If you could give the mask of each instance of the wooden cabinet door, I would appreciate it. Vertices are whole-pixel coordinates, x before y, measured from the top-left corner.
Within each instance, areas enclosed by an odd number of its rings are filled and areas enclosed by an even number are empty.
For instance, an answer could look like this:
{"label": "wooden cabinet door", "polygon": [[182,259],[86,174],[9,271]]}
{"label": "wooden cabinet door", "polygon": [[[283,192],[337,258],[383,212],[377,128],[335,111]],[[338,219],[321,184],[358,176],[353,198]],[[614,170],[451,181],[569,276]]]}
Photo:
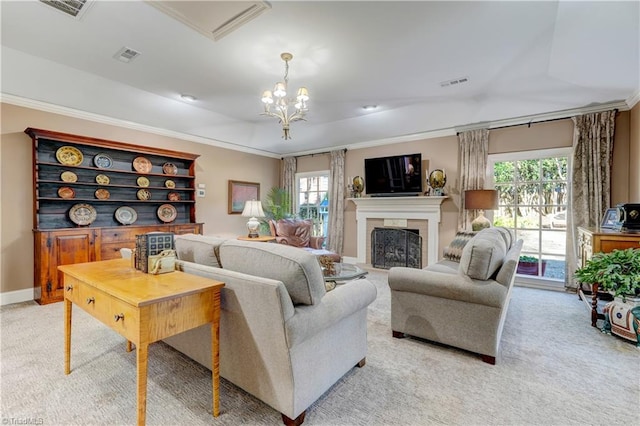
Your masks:
{"label": "wooden cabinet door", "polygon": [[56,269],[60,265],[80,263],[93,261],[97,260],[96,247],[96,231],[92,229],[80,229],[78,230],[64,230],[39,233],[40,237],[41,263],[42,268],[36,274],[40,281],[33,284],[40,289],[40,298],[36,297],[37,302],[43,304],[63,300],[64,295],[63,282],[63,274]]}

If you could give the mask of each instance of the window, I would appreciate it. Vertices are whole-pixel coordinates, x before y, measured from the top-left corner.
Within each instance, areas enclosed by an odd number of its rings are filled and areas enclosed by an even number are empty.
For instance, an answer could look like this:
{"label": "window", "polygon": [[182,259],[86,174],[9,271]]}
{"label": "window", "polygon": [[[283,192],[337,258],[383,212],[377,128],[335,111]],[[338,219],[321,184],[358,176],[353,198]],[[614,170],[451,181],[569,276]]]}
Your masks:
{"label": "window", "polygon": [[299,217],[305,219],[312,219],[314,224],[313,231],[314,236],[327,236],[329,199],[328,201],[329,183],[329,171],[317,171],[319,172],[300,173],[296,174],[296,211]]}
{"label": "window", "polygon": [[[546,281],[546,285],[556,287],[565,281],[567,197],[570,148],[493,155],[489,155],[489,180],[493,182],[499,194],[499,209],[494,215],[493,225],[507,227],[513,231],[516,237],[525,240],[521,256],[528,256],[525,260],[521,257],[518,273],[522,276],[527,275]],[[525,264],[526,260],[531,260],[531,265],[528,271]]]}

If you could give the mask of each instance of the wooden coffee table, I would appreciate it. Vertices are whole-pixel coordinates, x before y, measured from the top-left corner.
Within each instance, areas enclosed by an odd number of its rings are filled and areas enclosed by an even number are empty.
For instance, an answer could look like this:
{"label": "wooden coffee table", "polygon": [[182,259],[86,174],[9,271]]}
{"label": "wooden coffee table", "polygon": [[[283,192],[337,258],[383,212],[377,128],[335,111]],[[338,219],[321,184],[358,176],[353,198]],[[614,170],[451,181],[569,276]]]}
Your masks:
{"label": "wooden coffee table", "polygon": [[225,283],[179,271],[157,275],[147,274],[132,268],[130,260],[124,259],[111,260],[58,266],[59,270],[64,273],[65,368],[65,374],[70,374],[70,367],[72,304],[75,304],[127,339],[127,350],[131,351],[131,341],[136,345],[137,365],[137,425],[144,425],[146,413],[147,362],[149,344],[204,324],[211,324],[213,416],[219,416],[219,346],[220,292]]}

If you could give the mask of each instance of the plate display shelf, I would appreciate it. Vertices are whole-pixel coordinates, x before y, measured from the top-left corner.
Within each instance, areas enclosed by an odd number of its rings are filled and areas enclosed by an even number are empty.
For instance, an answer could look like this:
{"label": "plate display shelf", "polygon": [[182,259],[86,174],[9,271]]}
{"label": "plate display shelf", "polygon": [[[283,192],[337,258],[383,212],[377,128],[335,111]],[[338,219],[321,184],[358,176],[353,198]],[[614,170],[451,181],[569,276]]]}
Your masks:
{"label": "plate display shelf", "polygon": [[[135,235],[149,232],[202,233],[202,223],[196,223],[195,180],[195,163],[198,155],[170,150],[32,128],[26,128],[25,133],[31,137],[33,146],[33,190],[34,276],[35,299],[40,305],[63,300],[62,276],[57,269],[59,265],[111,259],[119,257],[120,247],[135,248]],[[95,211],[95,218],[87,225],[77,225],[78,219],[69,215],[77,204],[89,204]],[[137,217],[134,223],[122,224],[115,213],[122,207],[133,209]],[[158,208],[169,203],[177,212],[172,222],[163,222],[158,215]],[[150,193],[149,199],[140,200],[137,195],[143,181],[148,183],[144,188]],[[141,157],[147,160],[151,167],[134,167],[134,160]],[[66,161],[62,153],[76,153],[76,149],[82,156],[73,155],[73,161]],[[98,183],[95,178],[100,175],[107,175],[108,183]],[[163,168],[168,162],[175,167],[167,174]],[[64,199],[58,192],[62,186],[72,189],[64,191]],[[178,192],[179,200],[169,199],[169,194]],[[109,198],[97,198],[104,190],[108,191]],[[169,179],[175,184],[171,189],[164,184]],[[76,177],[74,182],[67,178],[71,175]],[[105,158],[111,161],[106,168]]]}

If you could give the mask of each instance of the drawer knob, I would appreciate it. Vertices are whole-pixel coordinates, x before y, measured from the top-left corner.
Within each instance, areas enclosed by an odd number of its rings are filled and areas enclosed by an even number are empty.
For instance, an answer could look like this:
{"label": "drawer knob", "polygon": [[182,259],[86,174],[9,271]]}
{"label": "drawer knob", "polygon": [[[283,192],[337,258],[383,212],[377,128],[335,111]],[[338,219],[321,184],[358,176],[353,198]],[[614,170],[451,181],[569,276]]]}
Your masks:
{"label": "drawer knob", "polygon": [[122,313],[118,314],[116,314],[114,315],[114,319],[117,323],[120,320],[124,320],[124,314]]}
{"label": "drawer knob", "polygon": [[66,287],[66,291],[71,291],[73,290],[73,286],[71,285],[69,285]]}
{"label": "drawer knob", "polygon": [[95,301],[94,297],[89,297],[86,299],[86,303],[88,304],[95,303]]}

